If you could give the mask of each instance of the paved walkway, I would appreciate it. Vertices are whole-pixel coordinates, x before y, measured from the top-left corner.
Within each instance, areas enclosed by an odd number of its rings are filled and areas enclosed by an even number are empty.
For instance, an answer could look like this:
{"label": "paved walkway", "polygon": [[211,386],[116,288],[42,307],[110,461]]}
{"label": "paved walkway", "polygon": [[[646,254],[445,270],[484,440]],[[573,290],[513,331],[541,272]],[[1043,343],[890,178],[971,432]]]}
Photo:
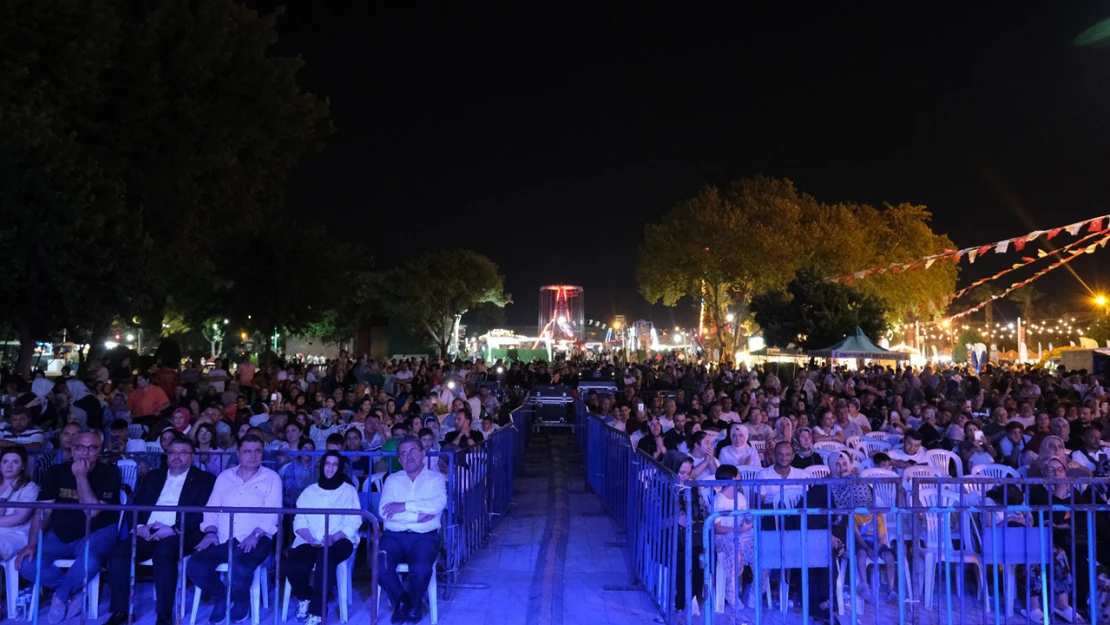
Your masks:
{"label": "paved walkway", "polygon": [[632,580],[625,532],[602,510],[600,498],[586,491],[584,463],[570,432],[552,431],[533,436],[524,473],[516,478],[515,504],[496,527],[489,545],[472,558],[462,570],[459,586],[449,601],[441,602],[439,622],[445,625],[481,624],[492,625],[528,623],[539,625],[623,625],[662,623],[662,619],[646,593],[630,585]]}

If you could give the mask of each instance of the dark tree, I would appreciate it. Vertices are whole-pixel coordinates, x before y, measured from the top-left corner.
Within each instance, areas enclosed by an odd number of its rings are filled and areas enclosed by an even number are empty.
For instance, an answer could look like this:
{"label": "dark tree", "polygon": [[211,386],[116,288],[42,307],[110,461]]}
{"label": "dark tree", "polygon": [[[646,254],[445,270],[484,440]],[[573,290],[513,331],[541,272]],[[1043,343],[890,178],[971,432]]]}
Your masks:
{"label": "dark tree", "polygon": [[[206,290],[228,289],[235,284],[225,252],[248,243],[278,221],[286,178],[304,154],[320,149],[331,130],[327,103],[301,90],[295,79],[303,61],[273,55],[276,14],[263,17],[233,0],[161,0],[139,4],[126,0],[14,0],[0,4],[0,49],[4,50],[4,71],[0,73],[0,206],[5,218],[0,227],[0,270],[5,275],[0,313],[19,330],[20,340],[39,338],[62,327],[86,327],[93,347],[100,347],[114,317],[138,317],[148,326],[160,324],[167,300],[202,301]],[[200,320],[202,314],[186,309],[186,316]]]}
{"label": "dark tree", "polygon": [[766,343],[772,346],[785,347],[792,344],[804,349],[814,349],[828,346],[842,339],[858,325],[868,337],[877,335],[886,330],[885,315],[887,311],[885,303],[875,296],[862,293],[850,285],[825,281],[813,270],[802,270],[789,284],[785,292],[776,291],[757,296],[752,303],[755,320],[763,330]]}

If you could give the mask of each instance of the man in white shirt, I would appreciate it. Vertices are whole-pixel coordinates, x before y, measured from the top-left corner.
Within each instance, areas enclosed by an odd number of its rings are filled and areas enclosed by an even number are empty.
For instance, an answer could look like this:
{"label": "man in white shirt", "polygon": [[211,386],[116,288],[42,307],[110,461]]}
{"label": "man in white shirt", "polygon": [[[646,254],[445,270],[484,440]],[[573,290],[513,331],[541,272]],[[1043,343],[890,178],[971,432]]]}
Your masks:
{"label": "man in white shirt", "polygon": [[[232,527],[229,513],[205,512],[200,527],[204,535],[187,565],[188,578],[214,603],[210,623],[224,622],[227,589],[216,569],[217,565],[228,563],[229,549],[227,543],[231,541],[234,552],[234,564],[230,573],[232,607],[230,617],[233,623],[250,617],[249,591],[255,569],[271,555],[274,535],[279,531],[279,513],[236,513]],[[261,466],[264,442],[257,435],[248,433],[241,441],[237,453],[240,465],[223,471],[217,478],[206,507],[282,508],[282,484],[277,472]]]}
{"label": "man in white shirt", "polygon": [[721,409],[720,420],[729,423],[739,423],[741,420],[740,415],[732,409],[732,399],[726,396],[726,397],[721,398]]}
{"label": "man in white shirt", "polygon": [[[806,471],[796,468],[791,465],[794,458],[794,452],[790,442],[782,441],[775,445],[773,455],[775,463],[771,466],[763,469],[756,477],[760,480],[776,481],[781,480],[795,480],[810,479],[811,475]],[[785,502],[787,506],[793,507],[804,494],[806,486],[798,483],[781,485],[770,485],[761,487],[761,498],[766,503]]]}
{"label": "man in white shirt", "polygon": [[903,470],[913,465],[921,465],[928,464],[927,450],[922,445],[923,436],[916,430],[911,429],[906,431],[903,440],[903,449],[899,450],[890,450],[886,452],[891,459],[893,468]]}
{"label": "man in white shirt", "polygon": [[[203,536],[200,530],[202,517],[200,513],[183,513],[171,511],[139,511],[134,554],[135,563],[153,559],[154,578],[157,600],[156,625],[167,625],[171,623],[178,577],[179,540],[184,540],[184,555],[189,556]],[[210,497],[217,477],[193,465],[194,443],[186,437],[177,437],[167,448],[166,467],[152,471],[145,476],[132,502],[138,506],[204,506]],[[128,607],[130,600],[132,542],[129,536],[117,544],[108,561],[112,615],[105,625],[122,625],[128,622]]]}
{"label": "man in white shirt", "polygon": [[[440,546],[439,530],[441,526],[441,515],[447,504],[446,480],[442,473],[426,468],[423,448],[418,438],[407,436],[398,441],[397,452],[403,471],[394,473],[384,481],[380,502],[380,514],[384,521],[384,529],[379,544],[379,551],[384,554],[384,562],[379,569],[379,584],[389,597],[394,607],[392,623],[417,623],[423,618],[422,597],[432,578]],[[408,565],[410,591],[406,592],[396,571],[397,566],[403,563]]]}

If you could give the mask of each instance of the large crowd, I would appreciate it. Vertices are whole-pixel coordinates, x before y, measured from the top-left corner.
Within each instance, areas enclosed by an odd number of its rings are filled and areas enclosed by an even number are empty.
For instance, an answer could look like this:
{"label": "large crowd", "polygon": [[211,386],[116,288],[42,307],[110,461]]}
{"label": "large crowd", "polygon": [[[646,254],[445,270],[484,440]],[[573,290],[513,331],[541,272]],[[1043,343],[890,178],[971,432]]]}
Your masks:
{"label": "large crowd", "polygon": [[[987,366],[980,372],[953,366],[913,368],[778,365],[714,368],[662,360],[646,365],[596,365],[572,374],[585,380],[612,380],[616,393],[589,391],[582,395],[592,414],[610,427],[628,434],[630,445],[674,474],[690,499],[691,519],[683,511],[678,524],[694,526],[693,564],[685,563],[685,532],[679,532],[679,572],[692,568],[690,590],[683,574],[676,575],[675,607],[683,610],[688,596],[702,601],[707,574],[699,563],[706,548],[724,560],[726,596],[734,597],[736,582],[746,582],[739,603],[752,603],[752,588],[767,590],[767,576],[752,584],[754,519],[734,512],[758,507],[852,509],[894,505],[878,503],[875,489],[859,477],[904,479],[906,487],[897,490],[898,503],[906,506],[915,495],[909,478],[959,478],[976,475],[984,486],[966,488],[955,503],[1051,505],[1105,504],[1105,488],[1087,488],[1082,478],[1110,478],[1110,423],[1105,380],[1088,372],[1020,366]],[[1048,607],[1059,621],[1077,622],[1089,617],[1086,514],[1053,514],[1053,566],[1024,569],[1033,618],[1041,619],[1041,574],[1050,575]],[[859,571],[856,595],[869,602],[898,602],[894,537],[883,516],[844,513],[813,520],[827,525],[835,558],[844,561],[849,532],[854,533]],[[836,569],[815,571],[809,583],[811,617],[822,623],[833,617],[826,575],[837,575]],[[1110,548],[1100,542],[1095,549],[1099,588],[1109,587]],[[714,510],[734,513],[714,520],[714,545],[701,545],[703,522]],[[698,481],[739,479],[764,486],[745,488],[699,485]],[[991,484],[991,480],[1010,477],[1057,479],[1037,485]],[[1040,524],[1039,514],[1006,514],[1008,526]],[[872,561],[884,565],[879,588],[870,587],[867,565]],[[1093,514],[1098,528],[1110,529],[1107,512]],[[800,587],[790,586],[796,611],[801,609]],[[905,548],[913,551],[920,543],[908,541]]]}
{"label": "large crowd", "polygon": [[[232,367],[220,360],[207,370],[193,362],[161,362],[138,370],[130,360],[92,363],[80,377],[47,378],[40,373],[29,382],[6,374],[0,425],[0,497],[6,501],[171,507],[126,514],[104,509],[7,507],[0,516],[0,560],[14,560],[20,576],[42,589],[49,623],[58,623],[82,612],[88,583],[106,567],[110,588],[109,625],[128,623],[131,564],[153,566],[156,624],[172,623],[181,556],[188,558],[183,571],[211,608],[209,622],[241,622],[251,617],[251,583],[279,545],[299,620],[316,625],[326,611],[325,578],[334,592],[337,566],[355,566],[355,554],[366,529],[367,492],[374,489],[378,503],[370,509],[381,521],[379,583],[394,607],[392,622],[418,623],[425,617],[422,599],[440,558],[442,517],[448,501],[445,455],[479,445],[510,419],[511,398],[503,405],[498,383],[483,363],[432,364],[414,360],[378,362],[343,354],[324,365],[275,361],[261,364],[245,359]],[[213,512],[181,513],[172,507],[210,507]],[[227,512],[229,508],[275,509],[275,513]],[[332,514],[295,513],[294,509],[343,511]],[[397,573],[398,564],[408,565],[407,585]]]}

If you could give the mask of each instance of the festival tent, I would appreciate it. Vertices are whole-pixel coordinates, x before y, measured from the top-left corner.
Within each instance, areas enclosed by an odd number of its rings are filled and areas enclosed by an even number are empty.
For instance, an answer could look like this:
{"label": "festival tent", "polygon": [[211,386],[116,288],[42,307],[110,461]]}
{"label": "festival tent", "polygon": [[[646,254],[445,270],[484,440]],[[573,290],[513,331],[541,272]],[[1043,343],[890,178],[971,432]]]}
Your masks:
{"label": "festival tent", "polygon": [[888,350],[878,346],[868,339],[860,328],[856,327],[854,331],[838,343],[823,349],[810,351],[809,356],[816,358],[839,359],[857,359],[887,361],[901,361],[910,359],[909,353]]}

